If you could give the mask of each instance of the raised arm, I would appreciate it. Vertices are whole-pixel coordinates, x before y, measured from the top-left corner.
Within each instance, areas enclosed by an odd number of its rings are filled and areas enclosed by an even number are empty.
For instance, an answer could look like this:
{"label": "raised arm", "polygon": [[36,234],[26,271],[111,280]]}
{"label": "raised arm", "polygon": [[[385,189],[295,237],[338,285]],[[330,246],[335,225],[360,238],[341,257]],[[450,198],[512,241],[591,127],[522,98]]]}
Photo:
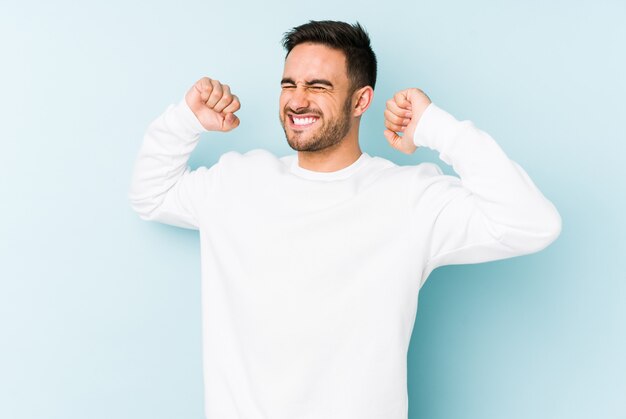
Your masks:
{"label": "raised arm", "polygon": [[[387,104],[385,115],[387,130],[384,134],[392,146],[406,153],[412,153],[420,145],[437,150],[441,159],[452,166],[459,177],[443,175],[439,169],[429,165],[416,176],[413,193],[416,231],[431,239],[426,251],[427,263],[424,279],[436,267],[448,264],[474,263],[505,258],[539,251],[556,239],[561,231],[561,219],[555,207],[543,195],[520,166],[508,158],[491,136],[475,127],[471,121],[458,121],[452,115],[437,107],[420,89],[408,89],[397,93]],[[426,225],[420,217],[426,217],[430,223]]]}
{"label": "raised arm", "polygon": [[229,86],[205,77],[197,81],[189,90],[182,101],[176,105],[172,105],[149,126],[135,164],[129,195],[132,208],[145,220],[152,220],[187,228],[198,228],[198,216],[199,210],[211,195],[218,168],[214,166],[210,168],[203,167],[191,171],[187,165],[189,157],[199,140],[200,133],[204,131],[229,131],[239,126],[239,120],[234,113],[241,107],[238,98],[230,92]]}

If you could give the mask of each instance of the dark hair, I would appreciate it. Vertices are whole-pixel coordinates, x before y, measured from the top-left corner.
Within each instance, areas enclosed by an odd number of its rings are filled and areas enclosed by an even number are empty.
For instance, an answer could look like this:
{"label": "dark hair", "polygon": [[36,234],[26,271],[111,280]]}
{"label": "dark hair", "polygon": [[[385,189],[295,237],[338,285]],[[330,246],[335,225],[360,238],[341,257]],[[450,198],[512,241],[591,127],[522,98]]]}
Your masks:
{"label": "dark hair", "polygon": [[327,20],[325,21],[310,21],[305,24],[295,27],[284,35],[282,43],[287,52],[287,56],[296,45],[307,42],[318,43],[342,51],[346,58],[348,76],[351,81],[353,91],[367,85],[375,88],[377,65],[376,57],[371,47],[369,35],[358,22],[353,25],[344,22]]}

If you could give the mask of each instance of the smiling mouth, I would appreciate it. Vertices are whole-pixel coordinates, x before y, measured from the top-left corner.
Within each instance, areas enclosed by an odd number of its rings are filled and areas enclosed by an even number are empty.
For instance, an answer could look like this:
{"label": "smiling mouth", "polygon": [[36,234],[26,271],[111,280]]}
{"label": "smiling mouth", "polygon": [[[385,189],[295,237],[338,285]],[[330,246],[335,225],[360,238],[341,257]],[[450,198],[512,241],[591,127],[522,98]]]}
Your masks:
{"label": "smiling mouth", "polygon": [[289,114],[288,116],[291,123],[292,127],[299,129],[307,128],[315,124],[319,119],[319,117],[314,115],[301,115]]}

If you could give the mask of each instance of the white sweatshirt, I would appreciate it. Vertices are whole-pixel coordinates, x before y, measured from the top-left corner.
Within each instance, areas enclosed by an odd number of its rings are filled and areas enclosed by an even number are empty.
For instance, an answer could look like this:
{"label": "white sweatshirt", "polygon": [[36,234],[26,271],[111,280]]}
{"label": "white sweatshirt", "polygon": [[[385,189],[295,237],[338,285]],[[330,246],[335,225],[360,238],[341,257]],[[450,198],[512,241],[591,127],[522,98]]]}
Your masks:
{"label": "white sweatshirt", "polygon": [[364,154],[349,167],[325,174],[300,168],[296,155],[279,158],[264,150],[225,153],[214,166],[190,171],[186,162],[204,129],[184,101],[172,106],[149,126],[136,164],[130,195],[132,206],[141,218],[199,230],[201,242],[205,407],[206,419],[406,419],[408,415],[407,374],[407,352],[416,314],[419,290],[431,271],[441,265],[489,261],[540,251],[560,234],[561,220],[553,205],[538,190],[521,167],[509,159],[491,137],[468,121],[461,122],[431,103],[417,125],[414,144],[439,150],[441,160],[451,164],[461,178],[444,175],[434,163],[401,167],[385,159]]}

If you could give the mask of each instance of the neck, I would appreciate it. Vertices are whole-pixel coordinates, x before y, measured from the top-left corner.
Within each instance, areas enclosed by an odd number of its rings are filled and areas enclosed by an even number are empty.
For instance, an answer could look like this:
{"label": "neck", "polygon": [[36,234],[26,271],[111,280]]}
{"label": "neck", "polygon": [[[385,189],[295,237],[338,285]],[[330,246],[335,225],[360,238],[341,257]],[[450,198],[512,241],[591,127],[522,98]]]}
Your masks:
{"label": "neck", "polygon": [[325,149],[317,151],[298,151],[298,165],[303,168],[308,170],[320,172],[332,172],[340,170],[353,164],[362,155],[358,140],[358,124],[355,124],[356,129],[351,129],[347,136],[338,143]]}

